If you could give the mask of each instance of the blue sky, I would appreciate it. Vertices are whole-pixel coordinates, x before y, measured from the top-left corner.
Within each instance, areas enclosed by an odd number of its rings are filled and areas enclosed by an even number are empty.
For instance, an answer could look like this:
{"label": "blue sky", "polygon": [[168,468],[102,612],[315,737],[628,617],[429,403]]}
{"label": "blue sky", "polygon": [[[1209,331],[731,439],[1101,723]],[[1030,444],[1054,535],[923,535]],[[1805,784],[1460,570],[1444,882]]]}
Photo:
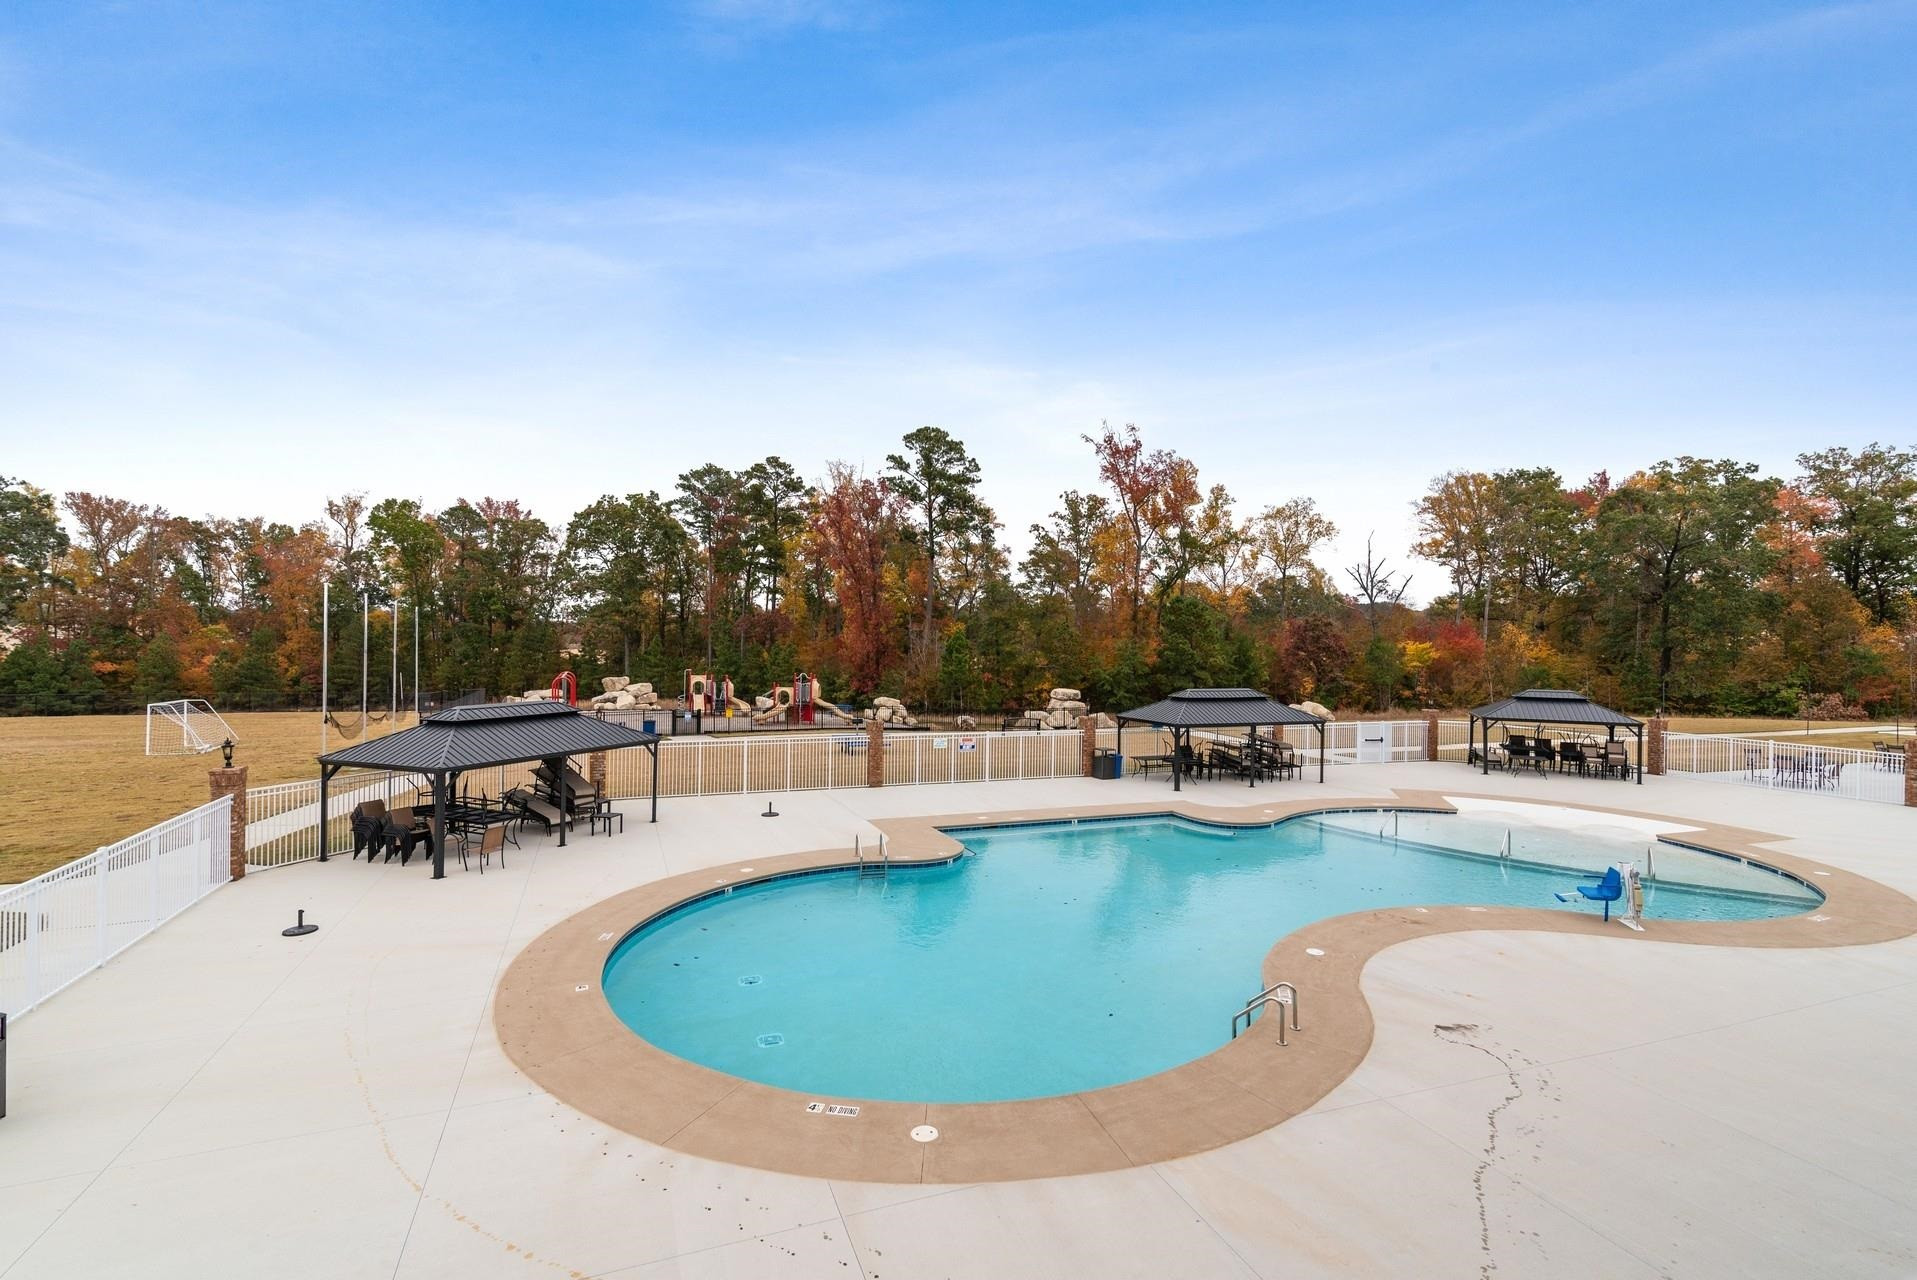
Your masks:
{"label": "blue sky", "polygon": [[1372,531],[1395,557],[1409,539],[1411,500],[1446,468],[1551,464],[1573,479],[1685,452],[1746,457],[1786,474],[1797,451],[1917,437],[1917,0],[1836,4],[920,6],[859,0],[694,0],[679,4],[158,3],[15,0],[0,9],[0,473],[151,500],[179,512],[314,517],[325,495],[357,487],[429,501],[511,493],[557,521],[601,493],[668,487],[681,469],[778,453],[813,475],[832,457],[878,466],[903,431],[936,422],[970,442],[1015,543],[1063,489],[1094,483],[1080,432],[1128,419],[1232,488],[1246,510],[1309,493],[1343,526],[1339,563]]}

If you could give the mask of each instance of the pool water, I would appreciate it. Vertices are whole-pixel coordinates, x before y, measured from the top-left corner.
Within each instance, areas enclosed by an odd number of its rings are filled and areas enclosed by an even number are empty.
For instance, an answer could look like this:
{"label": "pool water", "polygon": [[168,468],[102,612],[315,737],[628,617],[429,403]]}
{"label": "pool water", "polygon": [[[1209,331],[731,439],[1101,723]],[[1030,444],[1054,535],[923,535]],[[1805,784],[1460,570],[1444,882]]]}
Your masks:
{"label": "pool water", "polygon": [[[821,1097],[954,1102],[1024,1099],[1099,1088],[1157,1073],[1213,1051],[1229,1040],[1231,1016],[1261,989],[1261,961],[1278,938],[1325,917],[1389,906],[1475,904],[1599,911],[1553,897],[1621,859],[1645,866],[1645,838],[1527,827],[1450,815],[1370,812],[1305,817],[1259,828],[1221,828],[1170,817],[949,830],[969,852],[949,865],[893,869],[885,879],[840,870],[751,885],[688,905],[638,930],[617,948],[604,970],[605,995],[620,1019],[659,1048],[723,1072]],[[1744,920],[1803,912],[1821,901],[1815,891],[1770,870],[1671,846],[1658,846],[1645,919]]]}

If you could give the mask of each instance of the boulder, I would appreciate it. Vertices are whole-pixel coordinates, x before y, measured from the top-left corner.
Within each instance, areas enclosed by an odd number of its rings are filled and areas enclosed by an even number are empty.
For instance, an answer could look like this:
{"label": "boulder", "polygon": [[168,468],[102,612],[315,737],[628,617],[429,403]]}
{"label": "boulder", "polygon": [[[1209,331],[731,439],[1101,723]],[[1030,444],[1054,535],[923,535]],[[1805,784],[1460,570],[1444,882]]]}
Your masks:
{"label": "boulder", "polygon": [[1095,726],[1100,729],[1117,729],[1117,723],[1115,719],[1106,713],[1100,712],[1093,716]]}
{"label": "boulder", "polygon": [[649,696],[655,693],[654,686],[649,682],[636,682],[627,687],[636,696]]}
{"label": "boulder", "polygon": [[610,694],[625,690],[631,683],[630,678],[625,676],[607,676],[601,680],[603,692]]}
{"label": "boulder", "polygon": [[1049,700],[1056,703],[1077,702],[1081,697],[1081,691],[1077,689],[1063,688],[1053,688],[1049,694]]}
{"label": "boulder", "polygon": [[876,697],[874,701],[875,706],[879,708],[896,709],[905,706],[899,699],[887,697]]}
{"label": "boulder", "polygon": [[1314,701],[1306,701],[1296,704],[1291,704],[1293,708],[1327,720],[1334,719],[1333,713],[1321,704]]}
{"label": "boulder", "polygon": [[613,708],[619,710],[630,710],[638,705],[637,700],[628,692],[620,690],[613,695],[614,699]]}
{"label": "boulder", "polygon": [[525,692],[522,699],[528,701],[550,700],[551,696],[550,689],[533,689]]}
{"label": "boulder", "polygon": [[619,692],[609,691],[598,695],[594,695],[590,700],[590,705],[595,707],[615,705],[618,699],[625,695]]}
{"label": "boulder", "polygon": [[977,730],[977,721],[975,717],[968,715],[959,715],[956,719],[956,727],[960,730]]}
{"label": "boulder", "polygon": [[1054,710],[1047,714],[1045,722],[1049,728],[1062,729],[1071,727],[1072,717],[1066,712],[1062,710]]}
{"label": "boulder", "polygon": [[1087,713],[1089,708],[1087,703],[1077,700],[1072,700],[1054,704],[1054,709],[1067,712],[1076,717]]}

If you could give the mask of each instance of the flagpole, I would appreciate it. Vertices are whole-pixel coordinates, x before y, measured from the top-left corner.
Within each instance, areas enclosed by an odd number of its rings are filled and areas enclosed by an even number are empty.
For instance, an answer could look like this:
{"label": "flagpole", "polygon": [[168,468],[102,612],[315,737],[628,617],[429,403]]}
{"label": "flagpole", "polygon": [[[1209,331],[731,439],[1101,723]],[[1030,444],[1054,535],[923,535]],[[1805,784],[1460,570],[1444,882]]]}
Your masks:
{"label": "flagpole", "polygon": [[322,582],[322,659],[321,663],[322,687],[322,755],[326,754],[328,743],[328,703],[330,664],[330,582]]}

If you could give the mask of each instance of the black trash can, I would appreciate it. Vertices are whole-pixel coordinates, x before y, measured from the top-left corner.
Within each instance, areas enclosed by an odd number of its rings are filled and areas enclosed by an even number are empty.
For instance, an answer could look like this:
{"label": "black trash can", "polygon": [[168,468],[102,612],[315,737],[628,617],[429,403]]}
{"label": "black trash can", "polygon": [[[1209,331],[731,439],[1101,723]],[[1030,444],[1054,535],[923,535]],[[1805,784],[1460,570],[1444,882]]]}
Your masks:
{"label": "black trash can", "polygon": [[1122,757],[1112,748],[1095,748],[1092,764],[1092,778],[1100,780],[1115,780],[1122,776]]}

